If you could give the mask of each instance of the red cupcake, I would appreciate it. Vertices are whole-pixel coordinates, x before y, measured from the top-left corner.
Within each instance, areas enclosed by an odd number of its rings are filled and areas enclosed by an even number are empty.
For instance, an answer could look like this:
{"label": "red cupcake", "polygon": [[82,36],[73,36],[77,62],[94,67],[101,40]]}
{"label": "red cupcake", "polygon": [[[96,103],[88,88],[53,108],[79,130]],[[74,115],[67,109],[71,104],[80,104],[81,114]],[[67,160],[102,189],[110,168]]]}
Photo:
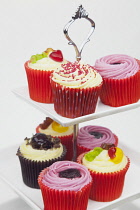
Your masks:
{"label": "red cupcake", "polygon": [[89,114],[94,113],[96,108],[98,97],[100,94],[100,92],[102,84],[102,79],[100,75],[95,71],[94,71],[93,67],[76,62],[74,63],[69,62],[65,64],[62,64],[60,69],[55,70],[52,74],[51,81],[54,99],[54,108],[56,112],[62,116],[70,118],[80,117],[81,116]]}
{"label": "red cupcake", "polygon": [[105,104],[110,106],[117,107],[137,102],[140,98],[140,67],[136,59],[133,58],[129,56],[125,55],[113,54],[115,55],[109,55],[101,58],[96,61],[94,67],[96,71],[100,73],[103,78],[103,83],[102,90],[100,96],[101,101]]}

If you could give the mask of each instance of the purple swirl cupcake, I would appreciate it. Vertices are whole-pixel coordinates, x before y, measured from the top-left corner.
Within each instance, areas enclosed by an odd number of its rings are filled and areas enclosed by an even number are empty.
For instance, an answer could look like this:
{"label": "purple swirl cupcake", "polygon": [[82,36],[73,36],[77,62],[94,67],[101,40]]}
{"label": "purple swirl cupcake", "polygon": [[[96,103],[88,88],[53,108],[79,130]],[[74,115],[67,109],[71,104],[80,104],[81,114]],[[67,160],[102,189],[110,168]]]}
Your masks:
{"label": "purple swirl cupcake", "polygon": [[80,155],[82,153],[87,152],[91,150],[96,147],[100,147],[103,143],[112,144],[114,144],[116,147],[118,144],[118,138],[111,130],[107,128],[102,126],[98,126],[88,125],[89,126],[85,126],[79,129],[77,139],[77,155]]}
{"label": "purple swirl cupcake", "polygon": [[63,210],[61,209],[70,210],[74,209],[81,210],[86,210],[92,181],[92,179],[89,172],[86,167],[75,162],[67,161],[58,161],[42,171],[39,176],[38,181],[42,193],[44,204],[44,209],[51,210]]}

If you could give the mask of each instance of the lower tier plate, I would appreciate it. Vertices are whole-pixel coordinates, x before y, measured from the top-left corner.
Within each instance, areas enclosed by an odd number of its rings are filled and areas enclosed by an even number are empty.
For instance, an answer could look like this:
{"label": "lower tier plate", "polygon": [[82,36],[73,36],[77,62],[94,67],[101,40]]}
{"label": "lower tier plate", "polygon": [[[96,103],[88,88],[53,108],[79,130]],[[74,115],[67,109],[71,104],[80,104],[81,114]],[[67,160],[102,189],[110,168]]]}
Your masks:
{"label": "lower tier plate", "polygon": [[[20,165],[18,157],[17,158],[16,153],[18,146],[19,145],[15,145],[15,146],[10,147],[0,150],[0,178],[6,182],[19,196],[35,210],[43,210],[43,202],[40,189],[33,189],[28,187],[23,183],[21,175]],[[101,210],[99,209],[109,210],[118,206],[125,203],[126,202],[131,201],[140,197],[140,166],[139,168],[140,153],[139,153],[131,148],[127,147],[125,144],[119,143],[119,147],[122,148],[126,155],[129,157],[131,162],[130,167],[126,175],[125,183],[123,192],[120,198],[115,200],[111,202],[98,202],[90,200],[88,202],[88,206],[87,210]]]}

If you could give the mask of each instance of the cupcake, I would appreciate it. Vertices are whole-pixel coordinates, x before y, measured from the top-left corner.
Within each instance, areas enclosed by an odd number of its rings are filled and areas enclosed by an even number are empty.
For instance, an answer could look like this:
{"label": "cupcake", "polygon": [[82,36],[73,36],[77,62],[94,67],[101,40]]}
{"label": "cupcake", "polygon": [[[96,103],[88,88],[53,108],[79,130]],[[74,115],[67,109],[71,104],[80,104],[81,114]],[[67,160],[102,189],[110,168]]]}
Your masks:
{"label": "cupcake", "polygon": [[92,185],[89,198],[96,201],[105,202],[112,201],[120,197],[122,193],[124,185],[125,177],[127,171],[129,167],[130,163],[129,159],[125,156],[124,152],[119,148],[109,144],[104,144],[103,147],[96,147],[92,150],[87,153],[83,153],[78,157],[77,162],[87,167],[94,181]]}
{"label": "cupcake", "polygon": [[137,61],[133,58],[129,56],[120,54],[115,54],[113,55],[109,55],[97,60],[94,67],[96,71],[100,73],[103,78],[103,83],[102,90],[100,96],[101,101],[105,104],[110,106],[117,107],[130,104],[137,102],[140,98],[140,67]]}
{"label": "cupcake", "polygon": [[67,62],[66,64],[62,64],[60,69],[55,70],[52,74],[51,79],[52,88],[53,92],[54,100],[54,108],[56,112],[62,116],[70,118],[80,117],[81,116],[89,114],[94,113],[96,108],[98,97],[99,96],[102,84],[102,78],[98,72],[94,71],[93,67],[76,62],[75,63]]}
{"label": "cupcake", "polygon": [[49,117],[45,117],[47,118],[39,125],[38,125],[36,129],[36,133],[43,133],[47,135],[50,135],[54,137],[58,137],[61,141],[62,144],[66,146],[67,151],[65,159],[68,160],[72,160],[73,154],[73,126],[64,127],[59,124],[50,118]]}
{"label": "cupcake", "polygon": [[54,70],[61,66],[61,64],[66,62],[63,58],[62,52],[59,50],[54,50],[51,48],[47,48],[47,50],[40,54],[38,54],[31,56],[30,60],[26,62],[25,63],[25,68],[27,77],[29,93],[31,99],[37,102],[46,103],[53,103],[52,92],[50,82],[50,76],[53,71]]}
{"label": "cupcake", "polygon": [[82,127],[81,127],[78,132],[77,139],[77,155],[80,155],[82,153],[87,152],[93,149],[95,148],[93,147],[100,147],[103,143],[114,144],[114,146],[117,146],[118,144],[118,137],[109,129],[105,127],[99,126],[95,126],[90,125]]}
{"label": "cupcake", "polygon": [[28,138],[26,137],[24,141],[20,146],[18,149],[17,153],[20,162],[22,175],[23,181],[26,185],[32,188],[39,188],[38,181],[37,181],[39,173],[46,167],[50,166],[54,162],[63,160],[65,157],[66,151],[65,146],[64,146],[60,143],[60,139],[56,137],[54,138],[50,136],[52,135],[47,135],[39,133],[38,133],[32,136],[32,138]]}
{"label": "cupcake", "polygon": [[92,181],[92,179],[89,172],[86,167],[79,164],[75,162],[69,161],[58,161],[53,164],[49,167],[43,170],[40,174],[38,180],[39,185],[41,190],[44,203],[44,210],[75,210],[86,210],[87,208],[88,199]]}

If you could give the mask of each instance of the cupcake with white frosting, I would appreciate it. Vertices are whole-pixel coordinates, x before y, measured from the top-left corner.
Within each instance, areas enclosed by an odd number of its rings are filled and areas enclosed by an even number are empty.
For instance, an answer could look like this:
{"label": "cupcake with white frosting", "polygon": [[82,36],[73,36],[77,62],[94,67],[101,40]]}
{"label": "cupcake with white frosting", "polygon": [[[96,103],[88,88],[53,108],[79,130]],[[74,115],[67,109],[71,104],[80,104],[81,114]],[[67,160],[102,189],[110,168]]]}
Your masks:
{"label": "cupcake with white frosting", "polygon": [[117,107],[137,102],[140,98],[140,68],[139,64],[137,60],[127,55],[117,54],[113,54],[115,55],[109,55],[96,60],[94,67],[95,70],[100,73],[103,78],[103,83],[102,90],[100,96],[101,100],[104,104],[109,105],[115,107]]}
{"label": "cupcake with white frosting", "polygon": [[50,80],[50,76],[53,71],[61,66],[61,64],[65,63],[66,61],[64,60],[62,52],[59,50],[54,50],[51,48],[47,48],[45,51],[40,54],[32,55],[30,59],[26,62],[25,63],[25,68],[27,77],[29,93],[31,99],[38,102],[45,103],[53,103],[52,91],[51,89]]}
{"label": "cupcake with white frosting", "polygon": [[86,210],[87,208],[88,201],[92,180],[92,179],[88,170],[85,166],[84,166],[75,162],[67,161],[59,161],[54,163],[49,167],[43,170],[40,174],[38,180],[40,188],[42,192],[43,199],[44,205],[44,209],[53,210],[51,209],[64,210],[74,210],[72,209],[81,210]]}
{"label": "cupcake with white frosting", "polygon": [[22,175],[23,181],[27,186],[34,188],[39,188],[38,182],[37,179],[39,174],[44,168],[49,166],[53,163],[57,161],[64,160],[66,154],[66,150],[65,146],[61,144],[60,139],[56,137],[52,137],[51,135],[46,135],[41,133],[37,133],[30,138],[25,138],[24,142],[21,144],[18,150],[17,154],[19,158],[21,166]]}
{"label": "cupcake with white frosting", "polygon": [[65,155],[65,160],[72,160],[73,154],[73,126],[64,127],[62,126],[58,123],[52,119],[48,117],[46,117],[46,119],[40,124],[36,127],[36,133],[43,133],[47,135],[50,135],[54,137],[58,137],[61,141],[62,144],[65,145],[65,146],[67,150],[66,157]]}
{"label": "cupcake with white frosting", "polygon": [[92,185],[90,194],[89,198],[96,201],[105,202],[112,201],[120,197],[122,193],[124,185],[125,177],[125,176],[130,164],[130,162],[129,158],[125,156],[124,152],[119,148],[109,144],[104,145],[103,147],[96,147],[92,150],[87,153],[82,154],[78,157],[77,162],[87,167],[94,181]]}
{"label": "cupcake with white frosting", "polygon": [[118,138],[111,130],[107,128],[102,126],[88,125],[87,126],[81,127],[78,132],[77,139],[77,155],[80,155],[82,153],[87,152],[94,149],[96,147],[100,147],[103,143],[114,144],[114,146],[117,146],[118,144]]}
{"label": "cupcake with white frosting", "polygon": [[65,63],[67,64],[62,64],[60,69],[55,70],[52,74],[51,81],[54,99],[54,108],[57,113],[65,117],[72,118],[78,117],[89,114],[94,113],[96,108],[98,97],[99,96],[102,84],[102,78],[99,73],[96,72],[90,65],[86,64],[82,64],[78,62],[73,63],[69,62]]}

